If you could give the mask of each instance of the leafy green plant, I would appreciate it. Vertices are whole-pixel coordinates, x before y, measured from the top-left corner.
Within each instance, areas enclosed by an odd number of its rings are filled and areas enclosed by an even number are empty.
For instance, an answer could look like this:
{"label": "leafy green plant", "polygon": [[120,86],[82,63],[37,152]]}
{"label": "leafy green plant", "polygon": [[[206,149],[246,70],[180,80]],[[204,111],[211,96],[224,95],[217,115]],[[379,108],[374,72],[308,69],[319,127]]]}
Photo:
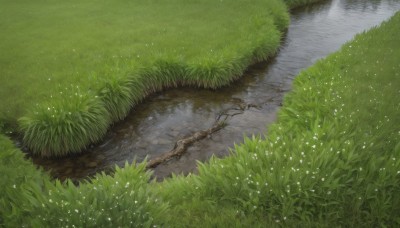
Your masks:
{"label": "leafy green plant", "polygon": [[62,185],[58,180],[56,184],[49,185],[45,194],[46,200],[43,205],[39,205],[31,212],[35,215],[32,223],[44,226],[75,226],[79,227],[86,226],[90,227],[95,226],[105,227],[119,225],[141,227],[146,227],[161,226],[167,219],[167,205],[158,197],[153,194],[149,182],[151,173],[145,171],[145,164],[126,164],[124,168],[116,167],[116,173],[112,176],[104,174],[99,174],[89,181],[84,182],[77,186],[70,182]]}
{"label": "leafy green plant", "polygon": [[30,148],[34,153],[45,157],[54,156],[62,156],[71,153],[79,152],[90,143],[98,141],[105,134],[110,121],[107,112],[101,99],[97,97],[93,97],[83,93],[76,92],[71,96],[61,101],[57,100],[46,105],[38,105],[36,109],[28,116],[21,118],[19,121],[23,135],[24,144]]}
{"label": "leafy green plant", "polygon": [[315,3],[319,1],[320,0],[284,0],[285,2],[289,7],[290,8],[294,8],[302,6],[309,4]]}
{"label": "leafy green plant", "polygon": [[37,171],[30,160],[26,160],[23,153],[17,149],[9,139],[2,135],[0,135],[0,171],[3,175],[0,179],[0,226],[13,227],[29,225],[29,220],[31,217],[31,211],[34,205],[38,205],[43,199],[42,190],[47,182],[49,181],[49,177],[45,174]]}
{"label": "leafy green plant", "polygon": [[107,110],[112,121],[116,121],[121,120],[126,117],[127,114],[131,109],[133,105],[138,103],[141,99],[142,91],[145,90],[141,87],[141,83],[137,83],[135,77],[129,77],[120,79],[114,78],[106,80],[99,92],[99,96],[103,102]]}

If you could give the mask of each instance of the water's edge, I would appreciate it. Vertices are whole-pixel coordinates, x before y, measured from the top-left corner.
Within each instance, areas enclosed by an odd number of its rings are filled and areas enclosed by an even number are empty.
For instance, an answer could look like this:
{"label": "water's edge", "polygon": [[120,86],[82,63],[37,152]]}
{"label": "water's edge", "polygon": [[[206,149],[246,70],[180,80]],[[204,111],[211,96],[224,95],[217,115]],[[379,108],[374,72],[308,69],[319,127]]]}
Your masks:
{"label": "water's edge", "polygon": [[372,0],[367,2],[360,0],[333,0],[319,3],[306,7],[298,8],[291,11],[291,24],[278,54],[267,63],[263,62],[250,67],[243,76],[229,86],[216,91],[204,89],[183,88],[171,89],[151,95],[142,103],[136,106],[124,121],[115,124],[108,132],[104,139],[99,145],[93,146],[85,153],[57,159],[32,158],[33,162],[51,172],[54,177],[62,179],[68,178],[81,179],[101,171],[110,171],[116,165],[123,166],[126,161],[130,162],[134,160],[141,161],[147,157],[151,159],[162,153],[170,151],[178,140],[211,127],[218,116],[225,115],[227,125],[221,130],[209,135],[202,140],[194,143],[188,148],[186,153],[161,164],[154,169],[154,175],[160,179],[167,177],[172,173],[183,173],[196,172],[196,161],[206,161],[213,155],[220,157],[229,155],[229,149],[233,144],[242,142],[244,136],[266,133],[266,126],[274,122],[277,111],[282,102],[285,92],[290,90],[292,81],[300,70],[309,66],[319,59],[338,49],[343,43],[349,40],[357,33],[378,24],[389,17],[400,8],[400,2],[392,0]]}

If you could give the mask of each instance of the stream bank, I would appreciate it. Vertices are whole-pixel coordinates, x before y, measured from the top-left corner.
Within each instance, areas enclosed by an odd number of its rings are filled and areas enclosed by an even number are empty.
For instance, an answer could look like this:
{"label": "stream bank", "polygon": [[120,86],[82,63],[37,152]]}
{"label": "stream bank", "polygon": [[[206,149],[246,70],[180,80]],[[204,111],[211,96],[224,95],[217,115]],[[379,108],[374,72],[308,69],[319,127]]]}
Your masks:
{"label": "stream bank", "polygon": [[355,34],[378,24],[389,17],[400,8],[400,2],[388,0],[356,1],[332,0],[297,9],[292,12],[290,26],[279,53],[267,63],[259,63],[250,68],[243,77],[230,86],[222,88],[216,91],[187,88],[172,89],[153,95],[144,102],[136,107],[126,119],[116,124],[108,132],[103,142],[90,148],[86,153],[58,159],[33,158],[34,163],[43,167],[51,172],[54,177],[62,179],[68,178],[81,179],[101,171],[112,169],[116,165],[123,166],[125,161],[142,160],[147,156],[149,160],[173,149],[176,142],[195,133],[210,128],[221,113],[226,113],[228,117],[224,128],[195,143],[188,147],[186,153],[161,164],[154,169],[154,174],[159,180],[173,174],[196,172],[196,160],[205,162],[213,155],[220,157],[228,155],[230,146],[243,141],[243,136],[250,136],[254,134],[264,134],[266,127],[275,120],[276,113],[282,102],[284,94],[291,89],[291,83],[294,77],[303,69],[313,64],[319,59],[336,50],[345,42],[351,39]]}

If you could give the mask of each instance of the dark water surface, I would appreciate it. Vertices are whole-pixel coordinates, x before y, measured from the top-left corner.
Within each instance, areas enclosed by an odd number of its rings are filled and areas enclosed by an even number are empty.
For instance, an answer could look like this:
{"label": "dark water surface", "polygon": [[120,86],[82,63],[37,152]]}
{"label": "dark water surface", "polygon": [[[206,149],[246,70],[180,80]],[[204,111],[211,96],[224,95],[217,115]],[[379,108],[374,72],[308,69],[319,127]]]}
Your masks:
{"label": "dark water surface", "polygon": [[[68,178],[77,179],[83,178],[118,165],[123,166],[126,161],[130,162],[136,158],[139,162],[147,156],[151,158],[172,149],[176,141],[197,131],[204,130],[210,128],[219,114],[224,113],[231,115],[227,120],[228,125],[223,129],[200,141],[193,144],[182,157],[172,159],[160,165],[154,169],[154,174],[159,180],[174,173],[183,173],[196,172],[196,160],[207,161],[213,154],[219,157],[229,155],[229,149],[236,143],[242,143],[244,135],[263,134],[267,132],[267,126],[275,120],[277,111],[282,101],[284,94],[291,89],[292,80],[301,70],[311,65],[317,60],[339,49],[342,44],[349,40],[357,33],[379,24],[400,9],[400,0],[329,0],[322,3],[296,10],[291,15],[291,24],[285,39],[278,54],[267,63],[261,63],[251,67],[242,78],[231,85],[216,91],[187,88],[172,89],[149,97],[145,102],[135,107],[125,120],[114,125],[109,131],[103,141],[82,154],[60,159],[49,159],[33,158],[34,163],[43,167],[51,172],[54,177],[62,179]],[[246,108],[249,103],[254,107]]]}

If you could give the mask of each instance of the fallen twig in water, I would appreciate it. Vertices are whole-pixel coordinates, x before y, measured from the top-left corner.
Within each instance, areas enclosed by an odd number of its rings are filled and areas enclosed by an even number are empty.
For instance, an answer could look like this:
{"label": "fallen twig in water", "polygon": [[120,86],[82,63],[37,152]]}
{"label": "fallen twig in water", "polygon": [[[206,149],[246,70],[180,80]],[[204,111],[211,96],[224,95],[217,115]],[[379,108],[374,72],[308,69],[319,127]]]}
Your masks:
{"label": "fallen twig in water", "polygon": [[152,159],[148,162],[146,167],[149,168],[154,168],[163,162],[164,162],[174,157],[180,156],[184,153],[185,153],[187,147],[195,142],[200,140],[217,131],[221,129],[225,126],[225,122],[223,121],[218,121],[214,123],[212,127],[206,130],[199,131],[185,138],[178,140],[175,144],[174,148],[168,152],[162,154]]}
{"label": "fallen twig in water", "polygon": [[[259,109],[261,106],[254,104],[247,104],[242,101],[236,107],[227,109],[217,115],[216,119],[212,127],[206,130],[199,131],[185,138],[178,140],[175,144],[173,149],[154,158],[150,160],[147,164],[146,168],[154,168],[164,162],[169,160],[174,157],[178,157],[185,153],[188,146],[189,146],[195,142],[200,140],[206,137],[223,128],[226,124],[226,120],[230,117],[241,114],[247,109],[251,108],[255,108]],[[227,114],[231,110],[239,111],[232,114]]]}

